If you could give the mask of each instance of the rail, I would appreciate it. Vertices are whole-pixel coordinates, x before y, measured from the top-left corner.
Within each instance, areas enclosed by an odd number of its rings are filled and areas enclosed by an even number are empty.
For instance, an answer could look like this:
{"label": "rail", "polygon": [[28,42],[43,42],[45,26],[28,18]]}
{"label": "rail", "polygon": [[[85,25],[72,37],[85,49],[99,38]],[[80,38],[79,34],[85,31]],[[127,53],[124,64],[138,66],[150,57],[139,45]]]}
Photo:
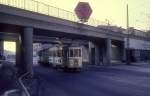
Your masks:
{"label": "rail", "polygon": [[29,74],[29,72],[26,73],[19,77],[19,82],[21,85],[26,95],[26,96],[30,96],[30,94],[27,89],[23,83],[22,78]]}
{"label": "rail", "polygon": [[[62,9],[52,6],[51,6],[47,4],[43,3],[33,0],[0,0],[0,4],[6,5],[9,6],[18,8],[34,12],[46,15],[55,17],[71,21],[75,22],[79,22],[79,21],[76,15],[75,14],[75,13]],[[102,25],[107,25],[107,22],[100,21],[92,18],[90,18],[86,24],[85,22],[85,24],[93,26]]]}

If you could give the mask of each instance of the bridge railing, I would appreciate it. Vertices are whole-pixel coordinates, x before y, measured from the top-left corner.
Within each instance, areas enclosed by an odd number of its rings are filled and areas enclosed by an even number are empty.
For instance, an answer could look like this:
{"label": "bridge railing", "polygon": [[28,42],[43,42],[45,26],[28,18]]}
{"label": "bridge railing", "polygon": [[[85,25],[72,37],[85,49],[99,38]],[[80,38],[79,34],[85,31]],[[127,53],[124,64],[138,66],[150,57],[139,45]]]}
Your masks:
{"label": "bridge railing", "polygon": [[[0,0],[0,4],[7,5],[9,6],[18,8],[30,11],[35,12],[46,15],[56,17],[67,20],[75,22],[79,22],[79,21],[76,15],[75,14],[75,13],[62,9],[55,7],[51,6],[47,4],[42,3],[37,1],[31,0]],[[108,23],[104,22],[94,19],[90,18],[88,22],[86,24],[94,26],[101,25],[105,25]]]}

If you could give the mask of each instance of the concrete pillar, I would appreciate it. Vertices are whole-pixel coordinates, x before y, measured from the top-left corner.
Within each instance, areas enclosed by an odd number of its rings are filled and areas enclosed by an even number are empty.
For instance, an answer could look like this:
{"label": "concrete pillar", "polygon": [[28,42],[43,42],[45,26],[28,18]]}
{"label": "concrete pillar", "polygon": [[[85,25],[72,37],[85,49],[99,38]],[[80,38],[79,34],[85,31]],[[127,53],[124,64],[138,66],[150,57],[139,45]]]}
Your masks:
{"label": "concrete pillar", "polygon": [[62,58],[63,56],[62,60],[64,67],[67,68],[69,63],[68,53],[69,55],[68,51],[69,53],[69,46],[65,45],[64,45],[62,49]]}
{"label": "concrete pillar", "polygon": [[103,56],[102,58],[103,60],[102,64],[103,63],[102,65],[105,65],[106,63],[106,46],[103,46],[102,48]]}
{"label": "concrete pillar", "polygon": [[22,35],[24,36],[22,36],[23,38],[22,42],[23,48],[23,58],[24,56],[23,60],[26,67],[24,68],[26,68],[25,71],[27,71],[31,73],[32,75],[33,71],[32,69],[33,61],[33,28],[27,27],[28,28],[24,28],[24,31]]}
{"label": "concrete pillar", "polygon": [[91,49],[92,47],[91,42],[89,42],[88,47],[89,51],[88,49],[89,53],[89,64],[92,64],[92,59],[91,54],[92,56]]}
{"label": "concrete pillar", "polygon": [[100,65],[100,49],[99,45],[95,43],[89,42],[89,64],[96,65]]}
{"label": "concrete pillar", "polygon": [[0,54],[3,55],[4,51],[4,44],[3,40],[0,40]]}
{"label": "concrete pillar", "polygon": [[100,45],[99,48],[99,65],[103,65],[103,60],[104,54],[103,49],[103,45]]}
{"label": "concrete pillar", "polygon": [[17,48],[16,53],[16,63],[19,69],[19,71],[18,69],[19,75],[23,74],[27,72],[29,72],[31,76],[33,73],[32,67],[33,61],[33,28],[27,27],[25,28],[24,28],[23,32],[21,32],[20,38],[16,43],[16,50]]}
{"label": "concrete pillar", "polygon": [[123,43],[122,46],[122,55],[123,53],[122,57],[122,61],[125,62],[126,60],[126,52],[125,43]]}
{"label": "concrete pillar", "polygon": [[100,49],[98,45],[96,43],[95,46],[95,63],[96,65],[100,65]]}
{"label": "concrete pillar", "polygon": [[16,65],[18,69],[19,72],[21,69],[21,43],[20,36],[16,42]]}
{"label": "concrete pillar", "polygon": [[111,64],[111,60],[112,52],[112,48],[111,39],[107,38],[106,41],[106,58],[105,56],[106,60],[106,64],[109,65]]}
{"label": "concrete pillar", "polygon": [[[95,54],[96,50],[95,45],[93,42],[89,42],[89,64],[94,65],[96,64],[96,57],[95,59],[96,56],[96,52]],[[97,50],[98,50],[98,49],[97,48]]]}

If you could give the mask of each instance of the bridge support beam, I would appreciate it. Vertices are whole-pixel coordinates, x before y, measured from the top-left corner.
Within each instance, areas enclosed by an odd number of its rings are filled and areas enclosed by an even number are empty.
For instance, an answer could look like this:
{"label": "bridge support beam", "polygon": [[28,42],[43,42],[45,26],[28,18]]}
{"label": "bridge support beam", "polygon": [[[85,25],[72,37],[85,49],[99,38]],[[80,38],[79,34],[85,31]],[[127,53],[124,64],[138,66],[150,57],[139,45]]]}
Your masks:
{"label": "bridge support beam", "polygon": [[122,58],[122,62],[125,62],[126,60],[126,53],[125,42],[123,42],[122,47],[122,53],[123,51],[122,55],[123,53]]}
{"label": "bridge support beam", "polygon": [[27,27],[22,30],[24,31],[20,33],[20,39],[17,41],[16,46],[17,44],[16,49],[17,49],[16,52],[16,63],[18,67],[18,69],[19,75],[23,74],[27,72],[29,72],[29,75],[33,75],[32,64],[33,66],[33,28]]}
{"label": "bridge support beam", "polygon": [[100,63],[100,49],[99,45],[93,42],[89,42],[89,64],[94,65],[99,65]]}
{"label": "bridge support beam", "polygon": [[112,51],[112,46],[111,41],[112,43],[111,39],[107,38],[106,41],[106,48],[105,52],[106,50],[104,58],[106,60],[104,61],[105,65],[111,65],[111,61]]}
{"label": "bridge support beam", "polygon": [[3,55],[4,51],[4,44],[3,40],[0,40],[0,55]]}
{"label": "bridge support beam", "polygon": [[89,59],[89,64],[92,64],[92,54],[91,50],[92,46],[91,42],[89,42],[88,47]]}
{"label": "bridge support beam", "polygon": [[95,65],[100,65],[100,49],[98,45],[99,44],[94,44],[95,46]]}
{"label": "bridge support beam", "polygon": [[63,56],[62,60],[64,67],[67,68],[69,63],[68,53],[69,55],[68,51],[69,53],[69,46],[65,45],[63,45],[62,52],[62,58]]}

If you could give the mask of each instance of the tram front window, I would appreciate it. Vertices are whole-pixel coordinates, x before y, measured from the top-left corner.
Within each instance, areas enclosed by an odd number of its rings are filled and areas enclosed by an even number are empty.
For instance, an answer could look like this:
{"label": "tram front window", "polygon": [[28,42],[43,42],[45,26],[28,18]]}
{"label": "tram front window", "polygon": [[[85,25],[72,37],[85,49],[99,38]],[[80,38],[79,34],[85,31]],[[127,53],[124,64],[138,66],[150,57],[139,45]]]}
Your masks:
{"label": "tram front window", "polygon": [[56,57],[57,55],[57,51],[55,49],[53,52],[53,56]]}
{"label": "tram front window", "polygon": [[74,57],[78,57],[78,49],[74,49]]}
{"label": "tram front window", "polygon": [[62,57],[62,50],[58,50],[58,54],[57,52],[58,57]]}

